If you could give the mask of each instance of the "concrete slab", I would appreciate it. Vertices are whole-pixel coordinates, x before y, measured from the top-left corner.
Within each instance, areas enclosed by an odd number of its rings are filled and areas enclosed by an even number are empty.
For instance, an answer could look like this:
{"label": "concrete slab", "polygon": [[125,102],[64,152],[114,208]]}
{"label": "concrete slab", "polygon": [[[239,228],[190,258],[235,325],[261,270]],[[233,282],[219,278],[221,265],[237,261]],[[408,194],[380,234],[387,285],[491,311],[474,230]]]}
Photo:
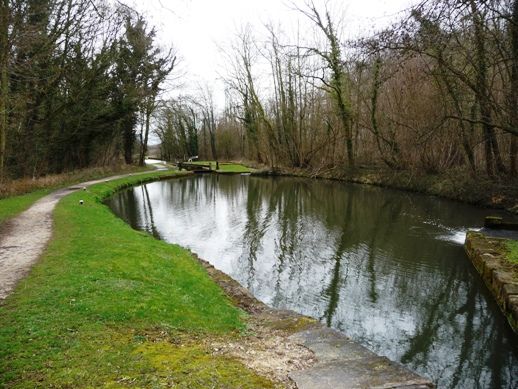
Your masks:
{"label": "concrete slab", "polygon": [[333,389],[342,388],[346,389],[367,388],[391,388],[416,387],[431,388],[427,381],[418,377],[407,370],[393,364],[389,359],[381,357],[376,357],[372,358],[352,360],[345,364],[342,360],[323,364],[318,364],[309,369],[294,373],[290,376],[295,382],[299,389]]}
{"label": "concrete slab", "polygon": [[294,372],[289,376],[296,384],[299,389],[329,389],[345,388],[349,389],[360,388],[409,388],[421,389],[435,387],[428,379],[421,377],[402,366],[384,357],[379,356],[335,330],[321,327],[297,333],[291,336],[290,339],[306,347],[314,353],[318,362],[309,369]]}
{"label": "concrete slab", "polygon": [[297,333],[291,336],[290,339],[312,350],[319,361],[326,362],[337,360],[345,361],[359,359],[368,356],[377,356],[373,352],[346,337],[340,333],[329,328],[320,328],[316,329]]}

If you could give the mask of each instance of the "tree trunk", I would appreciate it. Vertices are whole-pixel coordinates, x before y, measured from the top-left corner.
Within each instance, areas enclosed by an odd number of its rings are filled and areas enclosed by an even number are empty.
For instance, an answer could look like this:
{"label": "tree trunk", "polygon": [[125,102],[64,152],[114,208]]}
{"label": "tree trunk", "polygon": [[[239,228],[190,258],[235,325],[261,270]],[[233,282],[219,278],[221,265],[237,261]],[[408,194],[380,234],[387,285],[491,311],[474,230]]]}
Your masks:
{"label": "tree trunk", "polygon": [[348,100],[346,95],[345,97],[347,84],[344,78],[344,74],[342,55],[339,39],[334,26],[331,15],[327,7],[324,17],[317,10],[313,2],[308,4],[309,8],[308,12],[302,11],[305,15],[309,17],[325,35],[329,46],[329,53],[323,53],[316,49],[311,50],[321,57],[326,64],[331,73],[332,81],[330,85],[326,83],[335,101],[339,118],[345,134],[345,141],[348,165],[350,167],[354,167],[354,148],[352,135],[351,116],[348,107]]}
{"label": "tree trunk", "polygon": [[9,84],[8,64],[9,52],[8,36],[9,20],[9,0],[1,0],[0,5],[0,181],[4,175],[4,170],[6,150],[7,129],[8,123],[8,106]]}
{"label": "tree trunk", "polygon": [[333,87],[335,95],[334,96],[338,110],[339,116],[345,135],[348,166],[354,168],[353,140],[352,137],[351,120],[346,103],[346,99],[344,95],[345,91],[344,90],[345,88],[343,80],[343,71],[341,65],[341,58],[338,43],[332,39],[331,42],[332,54],[330,68],[332,69],[333,77]]}
{"label": "tree trunk", "polygon": [[515,178],[518,174],[517,173],[517,167],[518,145],[518,138],[515,134],[511,134],[510,155],[510,175]]}
{"label": "tree trunk", "polygon": [[[459,117],[463,116],[462,108],[458,94],[454,84],[450,81],[446,74],[448,73],[444,67],[444,60],[442,52],[439,53],[439,58],[440,76],[447,90],[448,94],[451,98],[456,112]],[[464,121],[460,120],[459,125],[461,136],[463,149],[472,171],[475,175],[477,173],[476,168],[475,158],[472,145],[470,139],[466,133],[466,128]],[[473,120],[475,114],[475,110],[473,106],[471,115]]]}
{"label": "tree trunk", "polygon": [[476,75],[476,96],[478,101],[480,113],[480,117],[484,134],[484,145],[486,164],[486,169],[488,176],[493,176],[494,172],[494,157],[496,158],[497,168],[500,172],[503,167],[492,123],[491,104],[488,89],[488,83],[487,74],[488,68],[486,58],[486,54],[484,30],[484,23],[481,15],[474,0],[470,0],[474,30],[476,63],[475,67]]}
{"label": "tree trunk", "polygon": [[147,152],[150,125],[150,121],[152,110],[148,108],[147,107],[145,114],[145,122],[144,135],[141,139],[141,148],[139,158],[139,166],[144,166],[145,164],[145,159]]}
{"label": "tree trunk", "polygon": [[[510,119],[510,127],[518,131],[518,0],[514,0],[512,7],[512,17],[510,23],[511,46],[512,64],[511,74]],[[510,157],[510,174],[513,176],[517,176],[517,165],[518,143],[517,135],[511,134]]]}
{"label": "tree trunk", "polygon": [[133,157],[134,137],[132,120],[125,120],[123,133],[124,151],[124,158],[126,164],[133,164]]}
{"label": "tree trunk", "polygon": [[353,141],[351,128],[349,120],[349,116],[344,105],[340,103],[340,114],[342,123],[345,129],[346,141],[347,158],[349,167],[354,167]]}
{"label": "tree trunk", "polygon": [[499,173],[505,173],[506,169],[502,159],[497,139],[493,128],[492,128],[490,133],[491,139],[491,143],[492,149],[495,159],[496,166]]}
{"label": "tree trunk", "polygon": [[216,147],[216,137],[215,132],[216,128],[213,109],[212,109],[210,113],[209,132],[210,137],[210,141],[212,156],[216,163],[216,167],[217,171],[219,169],[219,165],[217,152]]}

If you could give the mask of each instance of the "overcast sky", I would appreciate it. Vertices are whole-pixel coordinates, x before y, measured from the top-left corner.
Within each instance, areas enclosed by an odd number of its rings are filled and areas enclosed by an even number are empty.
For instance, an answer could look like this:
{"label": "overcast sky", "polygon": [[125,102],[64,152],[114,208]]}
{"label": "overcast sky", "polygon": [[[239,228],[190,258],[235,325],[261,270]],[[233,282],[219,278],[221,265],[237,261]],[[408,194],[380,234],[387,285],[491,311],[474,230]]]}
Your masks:
{"label": "overcast sky", "polygon": [[[157,28],[159,42],[165,47],[173,45],[181,58],[184,94],[192,91],[198,83],[208,83],[214,89],[217,103],[221,106],[223,85],[218,79],[220,74],[224,74],[225,60],[220,48],[228,46],[239,29],[249,23],[260,37],[264,23],[278,24],[287,32],[299,30],[303,32],[311,31],[308,21],[294,6],[304,8],[304,0],[129,0],[128,3],[147,16],[147,20]],[[338,17],[343,16],[343,38],[352,38],[386,26],[396,19],[401,11],[416,3],[416,0],[328,0],[329,7]],[[315,4],[323,4],[323,0],[315,0]]]}

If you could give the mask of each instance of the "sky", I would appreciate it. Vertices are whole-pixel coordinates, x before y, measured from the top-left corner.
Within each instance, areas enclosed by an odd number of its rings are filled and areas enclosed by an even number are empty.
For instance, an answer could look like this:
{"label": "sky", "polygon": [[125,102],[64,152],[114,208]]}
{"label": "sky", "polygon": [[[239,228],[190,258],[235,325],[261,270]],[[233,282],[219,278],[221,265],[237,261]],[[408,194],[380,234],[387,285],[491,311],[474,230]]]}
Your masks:
{"label": "sky", "polygon": [[[224,97],[224,85],[220,76],[225,73],[225,56],[223,52],[234,38],[239,30],[249,23],[259,39],[265,30],[264,25],[269,22],[278,25],[289,34],[298,30],[306,34],[312,34],[310,21],[295,8],[305,8],[305,0],[127,0],[126,3],[145,15],[150,24],[156,27],[157,39],[162,47],[167,48],[173,46],[180,60],[180,66],[176,69],[177,81],[170,86],[178,93],[186,94],[193,93],[201,85],[207,85],[213,90],[217,107],[223,109]],[[329,8],[337,18],[343,17],[342,30],[343,38],[350,39],[387,26],[399,16],[401,11],[418,2],[414,0],[327,0]],[[313,0],[317,6],[322,5],[324,0]]]}

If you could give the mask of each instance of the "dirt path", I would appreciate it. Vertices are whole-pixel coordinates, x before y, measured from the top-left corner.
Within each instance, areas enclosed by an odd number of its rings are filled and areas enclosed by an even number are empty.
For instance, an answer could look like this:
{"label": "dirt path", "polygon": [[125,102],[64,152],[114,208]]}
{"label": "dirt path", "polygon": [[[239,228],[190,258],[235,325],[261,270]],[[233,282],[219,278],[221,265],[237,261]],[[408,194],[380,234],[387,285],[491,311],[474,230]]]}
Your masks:
{"label": "dirt path", "polygon": [[18,281],[28,273],[32,265],[36,262],[43,252],[51,237],[52,231],[52,212],[61,198],[69,194],[97,183],[113,180],[131,175],[144,174],[149,172],[142,172],[115,176],[86,182],[63,189],[58,190],[40,199],[24,212],[4,223],[0,232],[0,302],[12,292]]}

